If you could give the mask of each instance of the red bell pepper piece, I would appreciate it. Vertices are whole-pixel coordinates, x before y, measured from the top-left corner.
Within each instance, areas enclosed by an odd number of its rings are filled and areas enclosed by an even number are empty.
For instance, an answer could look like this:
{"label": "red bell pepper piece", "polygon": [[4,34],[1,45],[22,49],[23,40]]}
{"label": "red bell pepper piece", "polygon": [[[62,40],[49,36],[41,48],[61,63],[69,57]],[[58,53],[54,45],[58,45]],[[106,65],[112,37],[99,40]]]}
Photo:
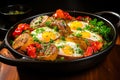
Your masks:
{"label": "red bell pepper piece", "polygon": [[87,49],[85,53],[84,54],[85,57],[88,56],[92,55],[94,51],[95,52],[96,52],[102,48],[103,44],[102,42],[94,41],[96,42],[91,42],[91,45],[87,47]]}
{"label": "red bell pepper piece", "polygon": [[28,56],[30,56],[32,58],[36,58],[37,56],[36,54],[37,52],[36,53],[37,49],[41,49],[42,48],[40,44],[38,43],[34,43],[36,44],[30,44],[27,48],[27,52]]}
{"label": "red bell pepper piece", "polygon": [[60,9],[58,9],[54,15],[56,18],[64,18],[64,14],[62,10]]}
{"label": "red bell pepper piece", "polygon": [[13,33],[14,38],[15,37],[18,36],[25,30],[29,29],[30,27],[30,25],[26,23],[20,23]]}
{"label": "red bell pepper piece", "polygon": [[71,15],[67,12],[64,12],[65,19],[67,19],[71,20],[72,18],[72,16],[69,16]]}
{"label": "red bell pepper piece", "polygon": [[88,48],[87,46],[87,49],[85,53],[84,54],[85,57],[92,55],[93,51],[93,48],[89,46]]}
{"label": "red bell pepper piece", "polygon": [[72,15],[71,17],[69,13],[64,11],[60,9],[59,9],[57,10],[56,10],[55,14],[52,15],[56,18],[57,18],[69,19],[70,21],[72,19]]}
{"label": "red bell pepper piece", "polygon": [[33,44],[29,45],[27,48],[27,52],[28,56],[30,56],[32,58],[36,58],[37,54],[36,56],[36,49],[33,45]]}
{"label": "red bell pepper piece", "polygon": [[16,28],[16,29],[13,33],[12,35],[15,37],[21,34],[22,33],[22,29]]}
{"label": "red bell pepper piece", "polygon": [[95,52],[101,49],[103,45],[103,43],[102,42],[94,41],[96,42],[92,42],[91,45],[94,51]]}
{"label": "red bell pepper piece", "polygon": [[81,20],[79,21],[83,20],[83,17],[82,16],[78,16],[77,18],[76,16],[76,20]]}

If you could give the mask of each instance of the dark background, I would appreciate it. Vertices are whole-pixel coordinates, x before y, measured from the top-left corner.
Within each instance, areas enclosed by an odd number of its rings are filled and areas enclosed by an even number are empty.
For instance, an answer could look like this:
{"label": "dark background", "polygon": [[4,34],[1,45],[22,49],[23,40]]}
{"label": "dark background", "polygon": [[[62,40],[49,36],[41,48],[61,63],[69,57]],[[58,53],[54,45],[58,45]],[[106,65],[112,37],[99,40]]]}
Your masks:
{"label": "dark background", "polygon": [[[0,8],[1,8],[7,5],[18,4],[24,4],[30,6],[32,9],[31,13],[28,13],[30,14],[25,17],[31,16],[33,15],[42,13],[47,12],[55,11],[55,10],[60,8],[64,10],[75,10],[88,12],[95,13],[93,12],[106,11],[112,11],[116,12],[120,14],[120,8],[118,0],[2,0],[2,2],[0,2]],[[3,19],[1,18],[0,17],[0,22],[1,20],[3,25],[1,26],[0,27],[5,27],[4,24],[6,24],[5,21],[5,19],[4,22]],[[1,25],[1,22],[0,24]]]}
{"label": "dark background", "polygon": [[0,6],[2,6],[10,4],[26,4],[31,6],[34,10],[35,11],[39,13],[40,12],[45,12],[52,11],[59,8],[70,10],[75,10],[86,11],[91,12],[105,10],[110,10],[115,11],[120,13],[120,8],[118,0],[4,0],[1,4],[0,2]]}

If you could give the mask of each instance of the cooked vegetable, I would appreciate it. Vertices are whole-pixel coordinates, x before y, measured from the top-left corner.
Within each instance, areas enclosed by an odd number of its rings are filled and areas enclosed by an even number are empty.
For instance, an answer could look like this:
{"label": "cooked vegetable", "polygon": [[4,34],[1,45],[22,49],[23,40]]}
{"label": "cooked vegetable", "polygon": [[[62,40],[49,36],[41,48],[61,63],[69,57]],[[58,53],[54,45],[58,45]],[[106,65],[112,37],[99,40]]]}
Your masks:
{"label": "cooked vegetable", "polygon": [[41,60],[49,60],[53,61],[56,60],[56,59],[58,55],[58,50],[56,46],[52,44],[50,44],[46,49],[43,55],[37,57]]}
{"label": "cooked vegetable", "polygon": [[72,19],[72,15],[71,17],[69,13],[64,11],[60,9],[56,10],[56,13],[52,15],[56,18],[68,19],[71,20]]}
{"label": "cooked vegetable", "polygon": [[18,26],[13,33],[13,36],[16,37],[20,35],[24,30],[30,30],[30,28],[29,24],[25,23],[22,23],[18,25]]}
{"label": "cooked vegetable", "polygon": [[19,23],[17,27],[13,33],[13,40],[12,47],[21,53],[26,55],[34,59],[41,60],[48,60],[52,61],[59,60],[69,60],[81,58],[90,56],[99,52],[103,50],[111,44],[110,38],[111,28],[107,26],[106,25],[103,21],[95,19],[90,18],[92,17],[86,16],[80,16],[82,15],[76,16],[72,16],[67,12],[60,9],[58,9],[54,14],[50,16],[46,15],[42,15],[35,18],[29,23]]}
{"label": "cooked vegetable", "polygon": [[[92,25],[89,29],[94,32],[96,32],[104,37],[105,40],[109,40],[110,38],[109,37],[111,29],[112,28],[108,28],[110,27],[106,26],[104,22],[100,20],[100,21],[95,18],[96,19],[90,20],[90,24],[92,24]],[[96,26],[94,28],[90,28],[93,26]]]}
{"label": "cooked vegetable", "polygon": [[17,49],[23,46],[28,40],[30,36],[28,33],[22,33],[24,34],[19,34],[21,35],[17,37],[13,42],[12,47],[15,49]]}

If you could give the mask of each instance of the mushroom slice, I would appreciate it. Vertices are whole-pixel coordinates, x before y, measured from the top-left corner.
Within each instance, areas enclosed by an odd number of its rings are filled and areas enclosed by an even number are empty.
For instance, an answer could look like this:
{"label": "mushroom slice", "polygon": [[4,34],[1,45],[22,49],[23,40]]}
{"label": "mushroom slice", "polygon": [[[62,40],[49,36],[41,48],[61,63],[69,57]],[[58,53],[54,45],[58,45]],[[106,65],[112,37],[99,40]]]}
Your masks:
{"label": "mushroom slice", "polygon": [[37,28],[43,26],[46,21],[46,20],[50,17],[46,15],[44,16],[39,16],[33,19],[30,23],[30,27],[35,28]]}
{"label": "mushroom slice", "polygon": [[53,61],[57,58],[58,52],[58,50],[56,46],[52,44],[48,47],[47,46],[46,52],[45,50],[44,55],[40,56],[37,57],[41,60],[49,60]]}
{"label": "mushroom slice", "polygon": [[22,34],[16,38],[13,42],[12,47],[15,49],[17,49],[24,45],[28,40],[30,36],[28,33],[24,33]]}
{"label": "mushroom slice", "polygon": [[68,26],[64,20],[56,20],[50,24],[55,25],[58,27],[59,31],[59,33],[63,36],[67,36],[71,33],[73,32],[70,30],[70,26],[69,28]]}
{"label": "mushroom slice", "polygon": [[21,46],[19,50],[23,52],[27,52],[26,51],[27,46],[34,43],[34,41],[32,37],[33,36],[29,36],[28,40],[26,42],[23,46]]}

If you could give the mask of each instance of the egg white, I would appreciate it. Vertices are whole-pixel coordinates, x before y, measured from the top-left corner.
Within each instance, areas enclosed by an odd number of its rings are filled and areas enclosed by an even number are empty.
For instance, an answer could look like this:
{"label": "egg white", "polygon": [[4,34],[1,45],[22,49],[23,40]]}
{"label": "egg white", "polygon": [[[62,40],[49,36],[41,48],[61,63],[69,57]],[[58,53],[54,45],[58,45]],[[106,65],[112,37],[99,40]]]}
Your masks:
{"label": "egg white", "polygon": [[[53,29],[52,29],[48,27],[41,27],[41,28],[38,28],[31,32],[31,33],[34,39],[40,40],[38,40],[43,42],[49,42],[50,40],[54,40],[60,37],[60,34]],[[43,39],[43,35],[45,34],[47,39],[48,38],[49,40],[45,41],[45,39]],[[52,38],[52,35],[54,35],[55,36],[55,38]],[[50,34],[52,34],[51,36]],[[49,34],[49,33],[51,33]]]}
{"label": "egg white", "polygon": [[74,36],[85,38],[93,41],[103,41],[102,37],[98,34],[93,32],[91,32],[87,30],[82,30],[84,31],[77,31],[72,34]]}
{"label": "egg white", "polygon": [[95,33],[89,31],[85,31],[89,33],[90,33],[90,37],[88,39],[95,41],[102,41],[103,40],[101,36]]}
{"label": "egg white", "polygon": [[[78,46],[75,42],[67,41],[58,41],[54,44],[57,46],[59,50],[58,56],[59,55],[73,57],[78,57],[82,56],[83,50],[79,47],[81,46]],[[71,54],[65,53],[63,50],[64,46],[69,46],[73,51],[73,53]],[[68,52],[70,51],[68,50],[67,50]],[[80,52],[81,50],[81,54]]]}
{"label": "egg white", "polygon": [[79,30],[80,29],[86,28],[85,27],[89,24],[87,22],[81,21],[72,21],[68,23],[69,28],[70,26],[71,31],[75,32]]}

